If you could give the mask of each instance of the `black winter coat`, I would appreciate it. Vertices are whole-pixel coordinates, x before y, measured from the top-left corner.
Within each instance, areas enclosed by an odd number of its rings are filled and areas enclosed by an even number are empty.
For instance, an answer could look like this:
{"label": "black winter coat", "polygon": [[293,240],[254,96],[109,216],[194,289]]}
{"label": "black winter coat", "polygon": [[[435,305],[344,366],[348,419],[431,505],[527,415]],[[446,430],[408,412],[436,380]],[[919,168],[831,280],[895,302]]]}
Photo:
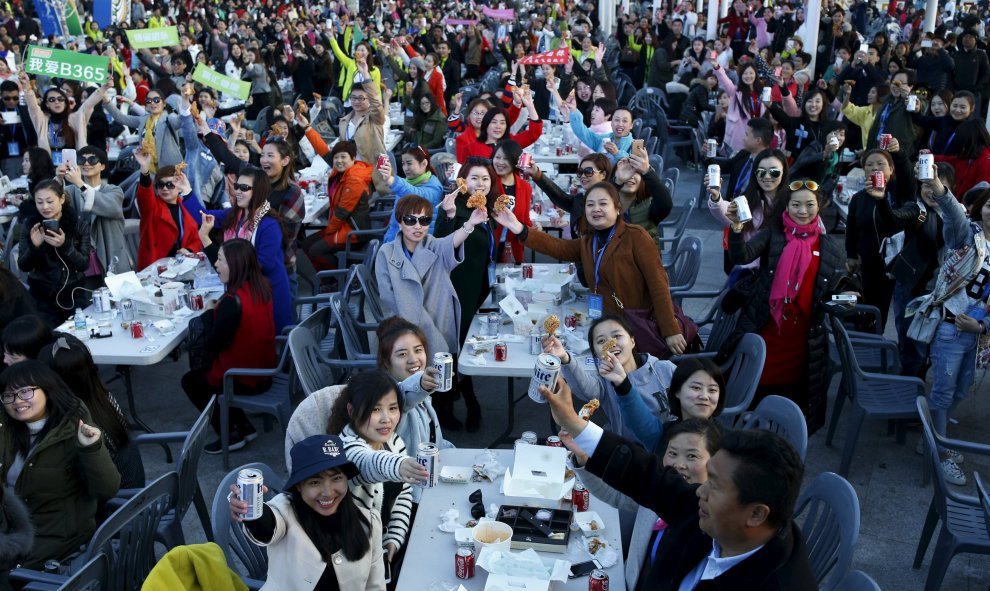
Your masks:
{"label": "black winter coat", "polygon": [[17,566],[21,559],[27,556],[33,544],[33,528],[30,521],[28,509],[20,499],[10,490],[4,487],[0,492],[0,591],[7,591],[12,589],[8,579],[8,572]]}
{"label": "black winter coat", "polygon": [[913,295],[920,296],[926,292],[926,287],[938,266],[938,254],[944,246],[943,223],[940,216],[934,211],[926,207],[926,211],[923,216],[918,202],[911,202],[895,210],[891,208],[887,200],[877,202],[877,215],[885,225],[905,232],[904,246],[893,262],[891,272],[898,282],[912,288]]}
{"label": "black winter coat", "polygon": [[[827,337],[825,323],[825,304],[838,289],[839,283],[845,272],[845,260],[843,250],[838,238],[832,235],[822,234],[820,241],[820,256],[819,269],[815,281],[813,300],[814,304],[808,334],[809,355],[804,375],[807,386],[807,401],[803,411],[807,420],[809,436],[824,425],[826,416],[828,377]],[[759,333],[770,320],[769,298],[773,277],[786,242],[784,234],[777,223],[771,223],[746,242],[741,233],[729,232],[729,255],[732,263],[738,265],[746,264],[760,257],[759,274],[752,291],[748,296],[748,303],[743,309],[735,330],[723,347],[723,351],[731,351],[744,333]]]}
{"label": "black winter coat", "polygon": [[79,216],[75,209],[66,203],[63,207],[63,211],[59,226],[66,236],[63,244],[58,249],[44,242],[40,247],[33,244],[30,235],[32,227],[41,222],[42,216],[35,210],[24,219],[21,230],[19,247],[18,266],[23,271],[29,273],[28,283],[32,295],[43,302],[54,305],[57,294],[59,305],[73,309],[77,303],[73,301],[72,288],[81,284],[83,280],[83,274],[89,266],[89,255],[93,248],[90,233],[91,223],[89,215]]}

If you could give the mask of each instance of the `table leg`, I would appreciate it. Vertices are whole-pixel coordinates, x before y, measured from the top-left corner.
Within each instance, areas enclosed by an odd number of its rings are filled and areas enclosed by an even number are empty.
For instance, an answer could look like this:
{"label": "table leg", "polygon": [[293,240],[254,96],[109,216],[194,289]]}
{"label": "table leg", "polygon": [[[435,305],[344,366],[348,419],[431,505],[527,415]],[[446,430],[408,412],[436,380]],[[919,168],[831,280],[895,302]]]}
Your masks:
{"label": "table leg", "polygon": [[[130,366],[121,365],[116,368],[118,376],[123,380],[131,417],[136,427],[141,429],[148,433],[154,433],[154,430],[149,427],[138,415],[134,396]],[[172,453],[168,444],[162,443],[161,445],[165,451],[167,464],[173,462]]]}
{"label": "table leg", "polygon": [[514,378],[508,377],[507,400],[507,417],[505,430],[493,441],[488,446],[489,449],[494,449],[503,444],[510,444],[514,442],[516,438],[514,434],[514,426],[515,406],[522,400],[528,397],[526,393],[516,398],[514,392]]}

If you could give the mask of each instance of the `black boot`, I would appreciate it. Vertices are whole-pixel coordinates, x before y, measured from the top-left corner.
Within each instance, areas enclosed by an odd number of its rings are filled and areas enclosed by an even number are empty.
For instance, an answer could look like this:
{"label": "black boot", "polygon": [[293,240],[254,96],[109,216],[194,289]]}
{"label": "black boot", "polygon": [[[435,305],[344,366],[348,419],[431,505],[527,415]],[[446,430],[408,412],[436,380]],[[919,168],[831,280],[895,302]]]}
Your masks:
{"label": "black boot", "polygon": [[444,430],[453,432],[462,430],[463,424],[455,416],[453,410],[453,396],[449,393],[440,393],[438,392],[433,394],[433,405],[440,423],[440,427]]}

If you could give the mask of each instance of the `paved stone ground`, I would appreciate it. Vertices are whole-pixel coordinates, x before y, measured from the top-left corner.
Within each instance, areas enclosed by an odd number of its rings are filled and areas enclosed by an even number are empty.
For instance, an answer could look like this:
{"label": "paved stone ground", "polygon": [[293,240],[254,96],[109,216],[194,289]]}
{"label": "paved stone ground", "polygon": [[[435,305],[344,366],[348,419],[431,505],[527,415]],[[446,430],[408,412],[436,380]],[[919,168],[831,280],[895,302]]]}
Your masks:
{"label": "paved stone ground", "polygon": [[[888,433],[885,421],[865,424],[849,477],[860,498],[862,513],[861,532],[853,566],[868,573],[886,590],[922,590],[935,543],[934,538],[919,571],[911,566],[932,492],[931,486],[921,487],[922,458],[914,453],[919,431],[909,431],[907,445],[900,447]],[[177,362],[167,360],[156,366],[134,369],[136,396],[141,415],[158,431],[186,430],[197,415],[180,388],[179,378],[188,368],[184,358]],[[502,431],[506,415],[503,379],[491,380],[475,379],[484,415],[481,431],[475,434],[445,433],[458,447],[482,447]],[[703,238],[705,249],[704,264],[696,289],[718,289],[725,278],[722,271],[721,230],[704,209],[693,214],[688,232]],[[957,591],[986,591],[990,575],[990,557],[961,554],[952,561],[941,589]],[[985,425],[990,424],[990,405],[987,401],[988,384],[984,381],[958,411],[959,424],[950,429],[953,436],[989,444]],[[258,461],[264,462],[278,470],[283,470],[283,433],[278,426],[273,432],[263,434],[244,450],[232,454],[232,466]],[[810,437],[805,480],[838,468],[847,417],[843,417],[833,448],[824,446],[824,430]],[[516,432],[533,429],[544,436],[548,429],[548,409],[524,399],[516,413]],[[200,483],[211,505],[218,481],[224,474],[219,456],[205,456],[200,467]],[[683,171],[674,203],[683,204],[699,188],[701,174]],[[160,449],[151,447],[143,451],[149,477],[158,476],[168,469]],[[194,511],[190,511],[184,523],[188,543],[205,541]],[[968,456],[963,467],[969,476],[975,469],[990,478],[990,459]],[[120,400],[124,400],[121,382],[110,384]],[[702,306],[697,302],[687,304],[688,313],[698,313]],[[526,386],[519,382],[516,387],[517,393]],[[970,484],[967,494],[976,494]]]}

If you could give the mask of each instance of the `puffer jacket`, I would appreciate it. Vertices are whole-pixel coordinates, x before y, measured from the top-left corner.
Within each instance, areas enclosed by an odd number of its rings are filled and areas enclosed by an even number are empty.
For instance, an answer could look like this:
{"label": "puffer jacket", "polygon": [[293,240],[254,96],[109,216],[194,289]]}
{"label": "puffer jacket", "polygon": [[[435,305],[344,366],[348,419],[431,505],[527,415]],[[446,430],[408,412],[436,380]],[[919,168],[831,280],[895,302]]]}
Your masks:
{"label": "puffer jacket", "polygon": [[[329,178],[328,185],[334,188],[330,204],[331,212],[328,224],[323,232],[325,239],[339,245],[345,245],[349,231],[366,230],[370,228],[370,195],[373,190],[371,182],[372,166],[363,161],[355,161],[353,165],[342,174],[334,169]],[[357,243],[357,237],[350,237],[351,243]]]}
{"label": "puffer jacket", "polygon": [[[30,452],[14,486],[14,492],[23,500],[29,511],[35,530],[35,544],[21,565],[30,568],[40,568],[47,559],[61,559],[89,540],[96,528],[96,514],[98,502],[109,500],[119,490],[120,476],[103,441],[84,447],[80,446],[77,439],[77,418],[67,418],[47,432]],[[0,460],[4,467],[3,476],[6,480],[6,469],[14,462],[15,452],[12,419],[5,416],[0,424]],[[92,424],[92,419],[84,405],[75,414],[88,424]]]}
{"label": "puffer jacket", "polygon": [[[828,356],[819,353],[826,350],[827,340],[824,304],[837,288],[844,271],[845,258],[842,246],[835,236],[822,234],[819,247],[820,257],[819,271],[815,279],[813,302],[815,303],[808,332],[809,353],[805,372],[808,396],[807,406],[802,409],[808,423],[809,436],[825,424],[828,381]],[[770,319],[769,297],[773,276],[786,243],[786,238],[777,224],[771,224],[746,242],[740,234],[729,232],[729,248],[730,260],[735,264],[744,264],[761,258],[760,272],[755,287],[743,309],[735,330],[722,348],[722,352],[731,352],[744,333],[759,333]]]}
{"label": "puffer jacket", "polygon": [[60,229],[66,234],[65,242],[58,249],[44,242],[39,246],[35,246],[31,240],[30,233],[33,226],[41,222],[42,216],[35,210],[24,219],[21,230],[19,247],[18,266],[22,271],[29,273],[28,282],[32,295],[50,303],[55,301],[56,294],[60,291],[59,303],[63,306],[74,306],[71,292],[73,287],[81,284],[85,272],[89,264],[89,255],[92,248],[89,216],[81,216],[66,202],[59,225]]}

